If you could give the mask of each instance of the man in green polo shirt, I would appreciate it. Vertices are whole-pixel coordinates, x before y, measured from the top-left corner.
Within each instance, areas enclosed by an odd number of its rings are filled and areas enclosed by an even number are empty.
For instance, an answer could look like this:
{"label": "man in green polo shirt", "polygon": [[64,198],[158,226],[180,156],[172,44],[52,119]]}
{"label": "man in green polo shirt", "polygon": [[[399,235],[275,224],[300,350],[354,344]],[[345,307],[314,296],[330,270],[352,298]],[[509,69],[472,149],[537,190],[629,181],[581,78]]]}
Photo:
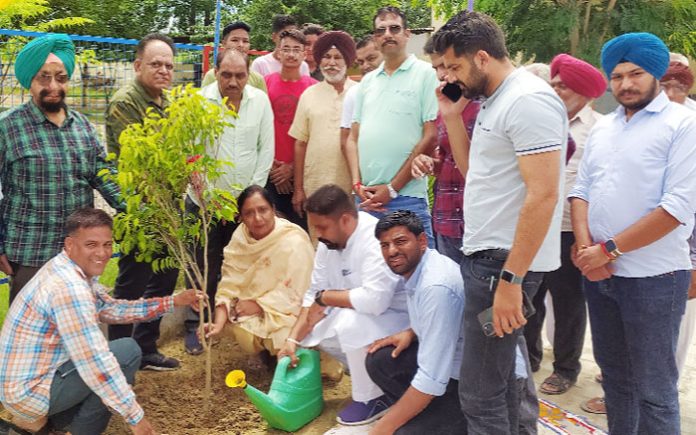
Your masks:
{"label": "man in green polo shirt", "polygon": [[[135,80],[116,92],[107,108],[106,119],[107,149],[118,156],[120,151],[119,137],[122,131],[131,123],[142,123],[148,108],[163,116],[169,104],[165,90],[171,86],[173,77],[175,46],[170,38],[161,34],[154,33],[145,36],[139,42],[136,49],[136,58],[134,62]],[[134,300],[144,297],[161,297],[171,295],[175,287],[179,271],[171,268],[154,274],[149,263],[136,262],[135,252],[130,252],[119,259],[119,271],[114,290],[114,297],[121,299]],[[141,348],[142,352],[141,368],[156,370],[172,370],[179,367],[179,363],[176,359],[164,356],[157,351],[156,342],[159,337],[159,319],[149,322],[137,324],[134,329],[131,325],[109,325],[109,336],[110,340],[132,336]]]}
{"label": "man in green polo shirt", "polygon": [[417,214],[423,223],[430,247],[434,247],[431,217],[427,201],[427,182],[425,178],[413,179],[409,168],[414,157],[422,153],[430,154],[435,147],[436,135],[435,122],[438,110],[435,90],[439,84],[431,65],[405,52],[410,35],[405,15],[395,6],[379,8],[374,18],[373,40],[382,53],[384,61],[378,68],[364,76],[356,95],[351,133],[346,148],[346,153],[354,190],[359,199],[361,208],[379,218],[388,212],[400,209],[410,210]]}

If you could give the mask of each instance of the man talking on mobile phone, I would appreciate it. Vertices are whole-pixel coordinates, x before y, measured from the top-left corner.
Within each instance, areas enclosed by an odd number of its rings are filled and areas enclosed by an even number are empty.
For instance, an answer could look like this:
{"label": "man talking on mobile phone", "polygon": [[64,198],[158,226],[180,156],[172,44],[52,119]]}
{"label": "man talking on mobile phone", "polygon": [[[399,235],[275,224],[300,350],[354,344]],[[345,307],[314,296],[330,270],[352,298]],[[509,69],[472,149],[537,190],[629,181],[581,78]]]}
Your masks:
{"label": "man talking on mobile phone", "polygon": [[[562,102],[549,85],[524,69],[516,69],[510,60],[505,44],[503,32],[488,15],[463,10],[434,35],[435,51],[443,54],[449,81],[460,85],[464,99],[455,103],[437,91],[439,108],[446,125],[457,165],[466,176],[462,272],[465,288],[464,329],[464,347],[460,378],[459,396],[469,434],[519,434],[519,402],[515,385],[515,349],[525,320],[522,307],[523,291],[531,298],[539,287],[543,273],[560,267],[560,234],[564,165],[568,133],[567,113]],[[465,145],[465,129],[461,115],[466,99],[484,98],[476,123],[469,151]],[[478,314],[491,307],[495,337],[485,337],[477,318]]]}

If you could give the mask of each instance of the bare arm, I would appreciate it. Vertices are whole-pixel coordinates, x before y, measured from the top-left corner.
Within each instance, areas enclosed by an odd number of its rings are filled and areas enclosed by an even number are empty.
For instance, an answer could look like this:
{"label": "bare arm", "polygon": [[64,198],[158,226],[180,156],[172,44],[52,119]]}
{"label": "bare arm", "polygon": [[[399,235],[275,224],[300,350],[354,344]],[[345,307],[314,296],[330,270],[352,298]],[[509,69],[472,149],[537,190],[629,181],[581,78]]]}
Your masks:
{"label": "bare arm", "polygon": [[[342,150],[348,166],[351,179],[351,183],[353,186],[361,181],[361,177],[359,167],[359,162],[358,147],[357,145],[359,136],[360,124],[358,123],[353,123],[347,138],[346,139],[346,143]],[[362,200],[366,200],[361,192],[356,192],[360,196]]]}
{"label": "bare arm", "polygon": [[306,200],[306,196],[303,188],[304,178],[304,169],[307,145],[307,142],[296,139],[294,147],[295,152],[294,171],[294,191],[292,201],[293,209],[302,217],[304,213],[304,204]]}
{"label": "bare arm", "polygon": [[321,297],[321,302],[327,306],[332,306],[346,308],[354,308],[350,300],[350,290],[325,290]]}
{"label": "bare arm", "polygon": [[424,393],[411,386],[407,390],[404,394],[389,410],[378,422],[370,432],[370,435],[391,434],[423,411],[428,406],[435,396]]}
{"label": "bare arm", "polygon": [[[520,213],[511,249],[504,268],[519,276],[526,274],[548,231],[559,196],[560,158],[560,150],[523,156],[518,158],[520,172],[527,191]],[[522,310],[522,298],[521,285],[515,285],[503,280],[499,280],[494,298],[493,311],[493,322],[496,333],[500,338],[505,333],[511,333],[526,323]]]}

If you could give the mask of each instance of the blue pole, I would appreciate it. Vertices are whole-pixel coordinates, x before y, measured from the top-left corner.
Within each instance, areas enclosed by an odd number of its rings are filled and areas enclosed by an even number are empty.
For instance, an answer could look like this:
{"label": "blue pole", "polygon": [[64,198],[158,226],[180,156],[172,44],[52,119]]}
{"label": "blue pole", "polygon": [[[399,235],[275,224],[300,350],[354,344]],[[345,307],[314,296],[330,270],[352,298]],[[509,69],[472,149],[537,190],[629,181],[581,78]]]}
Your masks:
{"label": "blue pole", "polygon": [[213,64],[215,64],[217,60],[219,42],[220,44],[220,33],[221,11],[221,0],[216,0],[216,20],[215,27],[214,46],[213,55],[214,53]]}
{"label": "blue pole", "polygon": [[474,0],[468,0],[468,9],[469,11],[473,11],[474,7]]}

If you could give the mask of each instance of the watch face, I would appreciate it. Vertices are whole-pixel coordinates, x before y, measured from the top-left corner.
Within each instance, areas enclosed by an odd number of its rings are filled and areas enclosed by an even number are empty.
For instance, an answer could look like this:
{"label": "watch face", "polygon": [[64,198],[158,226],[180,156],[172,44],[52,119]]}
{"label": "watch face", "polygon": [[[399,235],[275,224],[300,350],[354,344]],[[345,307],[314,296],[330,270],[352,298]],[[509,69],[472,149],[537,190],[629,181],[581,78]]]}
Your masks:
{"label": "watch face", "polygon": [[605,248],[606,248],[608,252],[612,253],[617,249],[614,241],[610,239],[611,240],[606,241],[605,244]]}

